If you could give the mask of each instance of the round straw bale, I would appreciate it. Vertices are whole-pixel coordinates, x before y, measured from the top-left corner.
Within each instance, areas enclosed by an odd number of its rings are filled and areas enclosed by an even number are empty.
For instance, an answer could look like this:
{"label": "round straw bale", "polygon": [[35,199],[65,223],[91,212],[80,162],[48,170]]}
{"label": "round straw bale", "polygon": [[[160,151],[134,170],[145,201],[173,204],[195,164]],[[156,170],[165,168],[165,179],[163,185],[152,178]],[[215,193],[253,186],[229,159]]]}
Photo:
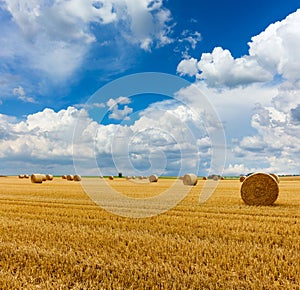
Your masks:
{"label": "round straw bale", "polygon": [[50,180],[49,181],[53,180],[53,175],[49,174],[46,175],[46,180]]}
{"label": "round straw bale", "polygon": [[214,181],[218,181],[219,177],[216,175],[214,175],[213,178]]}
{"label": "round straw bale", "polygon": [[67,179],[67,175],[62,175],[62,179]]}
{"label": "round straw bale", "polygon": [[275,179],[277,182],[278,184],[280,181],[280,180],[278,176],[279,175],[277,175],[273,173],[269,174],[274,177],[272,178],[276,178]]}
{"label": "round straw bale", "polygon": [[34,183],[42,183],[44,180],[44,175],[42,174],[32,174],[31,177],[31,182]]}
{"label": "round straw bale", "polygon": [[67,180],[69,181],[73,181],[74,180],[74,176],[72,175],[67,175]]}
{"label": "round straw bale", "polygon": [[155,175],[150,175],[149,177],[149,181],[152,182],[158,182],[158,177]]}
{"label": "round straw bale", "polygon": [[79,175],[75,175],[74,177],[74,181],[81,181],[81,176]]}
{"label": "round straw bale", "polygon": [[26,174],[25,173],[24,178],[28,179],[30,177],[28,176],[30,175]]}
{"label": "round straw bale", "polygon": [[222,175],[221,180],[225,180],[225,179]]}
{"label": "round straw bale", "polygon": [[114,177],[113,176],[109,176],[108,179],[110,180],[114,180]]}
{"label": "round straw bale", "polygon": [[18,177],[21,179],[25,178],[24,177],[23,173],[22,175],[21,173]]}
{"label": "round straw bale", "polygon": [[197,183],[197,176],[194,174],[185,174],[183,178],[183,183],[184,185],[188,185],[195,186]]}
{"label": "round straw bale", "polygon": [[271,205],[275,202],[278,197],[279,191],[279,187],[277,182],[274,177],[266,173],[254,173],[247,177],[242,184],[241,189],[241,196],[244,202],[248,205]]}
{"label": "round straw bale", "polygon": [[239,181],[242,182],[246,179],[246,176],[240,176]]}
{"label": "round straw bale", "polygon": [[207,177],[204,176],[202,179],[203,180],[207,180]]}

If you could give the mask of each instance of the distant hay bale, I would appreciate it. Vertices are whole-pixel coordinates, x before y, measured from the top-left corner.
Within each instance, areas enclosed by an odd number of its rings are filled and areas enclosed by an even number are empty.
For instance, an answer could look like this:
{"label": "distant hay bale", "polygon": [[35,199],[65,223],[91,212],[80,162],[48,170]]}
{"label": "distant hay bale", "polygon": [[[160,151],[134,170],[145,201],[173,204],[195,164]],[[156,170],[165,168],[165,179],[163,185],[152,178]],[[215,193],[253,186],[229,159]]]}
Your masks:
{"label": "distant hay bale", "polygon": [[75,175],[74,177],[74,181],[81,181],[81,176],[79,175]]}
{"label": "distant hay bale", "polygon": [[53,179],[53,175],[49,174],[46,175],[46,180],[52,181]]}
{"label": "distant hay bale", "polygon": [[197,180],[198,180],[196,175],[194,174],[185,174],[183,178],[183,183],[184,185],[188,185],[195,186],[197,184]]}
{"label": "distant hay bale", "polygon": [[67,179],[67,175],[62,175],[62,179]]}
{"label": "distant hay bale", "polygon": [[74,176],[72,175],[67,175],[67,180],[69,181],[73,181],[74,180]]}
{"label": "distant hay bale", "polygon": [[205,177],[202,177],[202,180],[207,180],[207,177],[203,176]]}
{"label": "distant hay bale", "polygon": [[242,182],[246,179],[246,176],[240,176],[239,181]]}
{"label": "distant hay bale", "polygon": [[218,181],[219,179],[220,178],[216,175],[214,175],[213,178],[214,181]]}
{"label": "distant hay bale", "polygon": [[248,205],[259,205],[266,206],[271,205],[275,202],[278,197],[279,192],[279,188],[278,183],[274,177],[266,173],[253,173],[244,180],[241,187],[241,196],[244,202]]}
{"label": "distant hay bale", "polygon": [[114,177],[113,176],[109,176],[108,179],[110,180],[114,180]]}
{"label": "distant hay bale", "polygon": [[149,181],[152,182],[158,182],[158,177],[155,175],[150,175],[149,177]]}
{"label": "distant hay bale", "polygon": [[279,175],[277,175],[273,173],[269,174],[274,177],[272,178],[276,178],[275,179],[277,182],[278,184],[280,181],[280,180],[278,176]]}
{"label": "distant hay bale", "polygon": [[32,174],[31,177],[31,182],[34,183],[42,183],[44,180],[44,175],[42,174]]}
{"label": "distant hay bale", "polygon": [[26,174],[25,173],[24,178],[28,179],[30,177],[28,176],[30,175]]}
{"label": "distant hay bale", "polygon": [[21,179],[25,178],[24,177],[24,176],[25,175],[21,174],[17,176]]}
{"label": "distant hay bale", "polygon": [[225,179],[222,175],[221,180],[225,180]]}

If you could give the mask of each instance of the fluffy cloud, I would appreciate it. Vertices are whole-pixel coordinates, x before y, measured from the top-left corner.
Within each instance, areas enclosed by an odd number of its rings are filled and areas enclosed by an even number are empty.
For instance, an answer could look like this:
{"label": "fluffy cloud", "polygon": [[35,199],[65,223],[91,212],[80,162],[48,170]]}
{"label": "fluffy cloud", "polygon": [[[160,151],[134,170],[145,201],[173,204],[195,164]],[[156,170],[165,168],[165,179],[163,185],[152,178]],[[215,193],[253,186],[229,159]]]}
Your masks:
{"label": "fluffy cloud", "polygon": [[199,79],[203,80],[209,85],[213,87],[230,87],[243,86],[255,83],[264,83],[272,81],[275,76],[279,75],[286,79],[295,83],[299,82],[299,73],[300,67],[298,59],[300,51],[300,34],[298,28],[300,24],[300,10],[291,14],[285,19],[270,25],[267,29],[260,34],[252,38],[249,43],[249,54],[238,58],[234,59],[229,51],[220,47],[216,47],[212,53],[203,53],[200,59],[197,63],[197,73],[195,69],[195,62],[193,58],[182,60],[177,68],[179,74],[195,75]]}
{"label": "fluffy cloud", "polygon": [[197,64],[197,60],[194,58],[187,58],[189,59],[185,59],[180,62],[177,67],[177,74],[178,72],[181,76],[186,75],[191,76],[195,76],[198,72]]}
{"label": "fluffy cloud", "polygon": [[[298,29],[300,22],[300,9],[282,20],[270,25],[267,29],[258,35],[253,37],[249,43],[249,54],[238,58],[233,58],[229,50],[217,47],[210,53],[204,53],[198,61],[191,57],[181,60],[177,68],[177,72],[182,75],[196,76],[195,84],[211,102],[218,112],[223,123],[227,137],[227,161],[224,173],[237,175],[255,171],[262,171],[294,174],[299,172],[300,161],[299,156],[300,148],[299,143],[300,133],[300,68],[298,59],[300,54],[300,33]],[[201,107],[201,102],[198,97],[192,94],[187,94],[186,98],[196,107]]]}
{"label": "fluffy cloud", "polygon": [[[105,56],[107,44],[111,47],[130,45],[138,46],[145,50],[149,50],[154,47],[165,45],[173,40],[169,39],[170,30],[169,23],[171,19],[170,11],[163,7],[162,1],[158,0],[154,1],[150,0],[137,1],[125,0],[64,0],[44,1],[36,0],[3,0],[0,9],[2,31],[0,38],[1,47],[0,60],[10,66],[18,66],[18,72],[21,77],[34,69],[36,79],[45,77],[55,83],[60,83],[70,78],[82,65],[86,61],[89,51],[96,45],[98,50],[102,49]],[[114,39],[110,38],[113,33]]]}
{"label": "fluffy cloud", "polygon": [[204,131],[195,131],[194,128],[201,126],[199,118],[186,107],[175,103],[166,105],[162,102],[152,106],[140,113],[139,118],[131,125],[114,124],[104,125],[98,123],[93,120],[86,109],[77,109],[72,107],[56,112],[51,109],[45,109],[40,112],[29,115],[22,121],[0,114],[0,158],[6,168],[2,174],[17,174],[14,162],[19,162],[18,170],[22,169],[31,172],[37,168],[41,171],[51,168],[52,172],[60,174],[72,169],[73,156],[76,168],[81,174],[97,174],[97,165],[104,174],[114,174],[119,171],[134,175],[148,175],[154,172],[158,174],[178,174],[189,171],[195,172],[200,169],[204,174],[209,169],[211,157],[211,141]]}
{"label": "fluffy cloud", "polygon": [[26,96],[26,94],[24,88],[21,86],[17,87],[13,89],[13,94],[19,97],[18,98],[18,99],[24,102],[35,103],[36,101],[35,102],[34,98]]}

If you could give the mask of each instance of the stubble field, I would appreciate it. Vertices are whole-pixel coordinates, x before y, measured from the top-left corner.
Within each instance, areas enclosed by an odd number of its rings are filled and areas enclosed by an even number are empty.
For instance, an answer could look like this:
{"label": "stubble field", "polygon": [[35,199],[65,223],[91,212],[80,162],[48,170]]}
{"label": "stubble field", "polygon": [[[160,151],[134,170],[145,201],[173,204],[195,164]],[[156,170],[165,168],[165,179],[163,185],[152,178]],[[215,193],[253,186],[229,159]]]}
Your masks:
{"label": "stubble field", "polygon": [[[137,218],[123,217],[107,212],[93,202],[83,190],[80,184],[56,178],[41,184],[31,184],[29,180],[20,180],[16,177],[0,177],[0,289],[269,289],[300,289],[300,180],[296,178],[282,178],[279,185],[280,189],[279,197],[274,206],[264,207],[245,206],[240,197],[241,183],[237,180],[222,180],[211,198],[205,204],[199,204],[199,194],[204,184],[202,179],[177,206],[162,214],[146,218]],[[170,179],[160,179],[156,184],[137,184],[121,178],[106,182],[116,189],[131,197],[138,198],[158,194],[168,189],[174,181]]]}

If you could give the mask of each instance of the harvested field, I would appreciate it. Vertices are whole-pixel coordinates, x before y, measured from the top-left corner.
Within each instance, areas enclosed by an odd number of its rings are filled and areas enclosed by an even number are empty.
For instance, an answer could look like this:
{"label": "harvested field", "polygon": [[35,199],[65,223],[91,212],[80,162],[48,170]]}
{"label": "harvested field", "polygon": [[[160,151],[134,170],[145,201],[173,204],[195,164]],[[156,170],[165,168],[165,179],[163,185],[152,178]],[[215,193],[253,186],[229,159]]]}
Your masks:
{"label": "harvested field", "polygon": [[[238,180],[226,180],[219,182],[216,192],[205,204],[199,204],[199,194],[206,180],[199,180],[196,186],[190,188],[190,193],[174,208],[160,215],[148,218],[128,218],[110,214],[93,203],[85,193],[79,182],[73,183],[57,177],[50,183],[34,184],[27,179],[20,179],[16,177],[0,177],[0,289],[299,289],[300,281],[299,237],[300,229],[300,178],[280,178],[280,190],[278,198],[273,206],[262,207],[244,205],[240,195],[241,184]],[[114,189],[132,198],[150,198],[158,195],[168,189],[174,180],[160,178],[158,183],[137,183],[124,179],[106,180]]]}

